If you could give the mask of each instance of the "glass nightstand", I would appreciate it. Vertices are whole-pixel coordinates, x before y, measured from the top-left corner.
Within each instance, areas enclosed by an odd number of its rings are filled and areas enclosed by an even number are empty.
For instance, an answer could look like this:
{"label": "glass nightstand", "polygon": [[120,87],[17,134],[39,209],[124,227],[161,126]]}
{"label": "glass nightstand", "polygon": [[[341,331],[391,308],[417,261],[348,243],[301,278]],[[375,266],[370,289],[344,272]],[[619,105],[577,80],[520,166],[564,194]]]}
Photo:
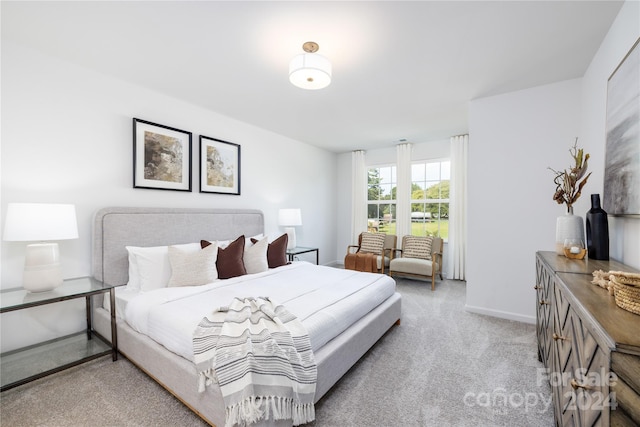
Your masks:
{"label": "glass nightstand", "polygon": [[[84,297],[86,301],[86,315],[87,327],[86,331],[0,354],[0,392],[111,353],[113,361],[117,360],[117,335],[115,325],[115,287],[103,283],[90,276],[65,280],[60,287],[47,292],[31,293],[22,288],[9,289],[0,291],[0,314]],[[92,296],[109,292],[110,299],[112,335],[110,343],[94,331],[91,324],[92,308]]]}
{"label": "glass nightstand", "polygon": [[286,250],[286,254],[288,258],[288,261],[293,261],[295,256],[298,255],[305,253],[314,252],[316,253],[316,263],[318,266],[319,262],[319,249],[317,248],[305,247],[296,246],[296,247],[289,249]]}

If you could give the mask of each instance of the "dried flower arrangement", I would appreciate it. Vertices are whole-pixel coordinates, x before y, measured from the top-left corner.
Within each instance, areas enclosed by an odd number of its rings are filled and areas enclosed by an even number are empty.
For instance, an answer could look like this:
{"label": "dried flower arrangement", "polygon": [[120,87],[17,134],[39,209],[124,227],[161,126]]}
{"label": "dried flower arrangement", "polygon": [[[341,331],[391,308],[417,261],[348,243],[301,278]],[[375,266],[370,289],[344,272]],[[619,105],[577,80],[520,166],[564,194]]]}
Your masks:
{"label": "dried flower arrangement", "polygon": [[574,165],[568,170],[558,171],[548,168],[555,174],[554,181],[556,188],[553,198],[558,204],[566,204],[568,212],[572,212],[572,206],[581,195],[581,191],[588,179],[591,173],[585,176],[588,164],[589,154],[584,154],[583,149],[577,148],[577,142],[578,138],[576,138],[574,145],[569,151],[574,160]]}

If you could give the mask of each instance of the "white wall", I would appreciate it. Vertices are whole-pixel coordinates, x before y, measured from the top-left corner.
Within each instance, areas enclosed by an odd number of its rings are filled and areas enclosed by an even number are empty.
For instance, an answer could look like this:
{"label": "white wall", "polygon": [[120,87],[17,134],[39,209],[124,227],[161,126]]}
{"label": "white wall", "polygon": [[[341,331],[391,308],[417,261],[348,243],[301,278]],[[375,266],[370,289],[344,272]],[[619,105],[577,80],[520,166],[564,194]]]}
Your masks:
{"label": "white wall", "polygon": [[[604,180],[604,175],[606,112],[607,81],[622,59],[640,36],[640,1],[627,1],[623,6],[611,28],[593,59],[582,81],[582,88],[583,98],[581,116],[581,128],[582,140],[587,150],[592,156],[590,163],[593,167],[593,174],[589,182],[589,193],[596,193],[603,194]],[[610,257],[640,270],[640,218],[609,217],[610,237]]]}
{"label": "white wall", "polygon": [[[550,199],[554,189],[547,167],[564,168],[570,165],[567,151],[576,135],[580,146],[590,153],[589,170],[593,173],[575,207],[575,213],[584,216],[590,207],[589,194],[602,194],[604,171],[607,79],[640,36],[640,1],[627,1],[623,6],[583,78],[470,102],[469,190],[467,310],[512,319],[533,322],[535,318],[533,286],[535,274],[534,253],[538,250],[553,250],[555,221],[562,209]],[[610,257],[636,268],[640,268],[640,218],[609,217],[610,241]],[[490,208],[497,205],[499,210]]]}
{"label": "white wall", "polygon": [[[352,173],[351,152],[338,155],[337,164],[338,181],[337,192],[338,196],[337,203],[338,222],[337,227],[338,232],[336,250],[337,258],[334,263],[343,265],[347,246],[356,243],[351,241],[351,211],[352,207],[351,186]],[[450,157],[450,143],[448,139],[428,142],[412,143],[412,161],[444,159]],[[378,166],[396,164],[396,146],[391,144],[386,148],[367,150],[365,157],[367,166]],[[450,263],[445,257],[443,273],[446,277],[450,269]],[[447,253],[447,244],[443,252]]]}
{"label": "white wall", "polygon": [[[547,168],[561,169],[569,166],[571,161],[568,151],[579,134],[580,92],[580,80],[572,80],[472,101],[470,105],[468,175],[467,310],[531,323],[535,320],[534,291],[535,272],[534,255],[537,250],[554,250],[556,217],[564,213],[565,208],[556,204],[552,199],[555,188],[552,174]],[[588,198],[583,197],[574,209],[576,214],[586,210],[582,203]]]}
{"label": "white wall", "polygon": [[[336,259],[336,202],[336,155],[309,145],[258,128],[166,96],[39,53],[2,39],[2,102],[1,215],[5,213],[8,202],[38,202],[71,203],[76,204],[80,239],[60,242],[64,278],[90,275],[92,217],[98,209],[107,206],[207,207],[256,208],[265,212],[265,230],[271,234],[283,233],[277,226],[277,210],[282,207],[302,208],[303,226],[297,228],[298,244],[319,247],[321,264]],[[193,193],[132,188],[132,117],[139,118],[193,132]],[[84,313],[82,300],[1,315],[2,352],[83,329]],[[198,138],[200,134],[241,144],[241,196],[200,194],[198,183]],[[20,287],[25,243],[2,241],[0,288]]]}

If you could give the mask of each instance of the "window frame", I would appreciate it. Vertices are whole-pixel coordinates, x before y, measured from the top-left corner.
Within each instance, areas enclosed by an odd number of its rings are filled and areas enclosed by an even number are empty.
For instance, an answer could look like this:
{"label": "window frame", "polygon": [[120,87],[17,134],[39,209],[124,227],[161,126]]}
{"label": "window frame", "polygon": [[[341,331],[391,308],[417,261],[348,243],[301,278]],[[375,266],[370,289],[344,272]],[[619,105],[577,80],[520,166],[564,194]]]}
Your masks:
{"label": "window frame", "polygon": [[[451,157],[440,157],[438,158],[414,159],[411,160],[411,188],[416,182],[413,176],[413,169],[414,165],[439,164],[439,178],[436,183],[429,186],[423,185],[423,191],[425,191],[433,185],[441,184],[444,181],[451,182],[451,176],[450,172],[451,168]],[[424,204],[422,205],[434,204],[438,204],[438,212],[441,212],[441,205],[445,204],[450,207],[450,197],[446,198],[442,198],[440,193],[440,198],[436,199],[413,199],[413,191],[411,192],[410,207],[411,214],[413,211],[412,206],[415,204]],[[437,219],[433,220],[437,223],[437,235],[442,238],[445,242],[448,242],[448,231],[446,237],[443,237],[441,232],[442,228],[442,219],[439,214]],[[449,162],[449,175],[448,179],[443,179],[442,174],[442,163],[446,163]],[[416,221],[416,222],[425,224],[430,221],[423,217],[423,221]],[[427,180],[426,175],[424,181],[421,183],[433,182],[433,180]],[[450,219],[449,213],[447,215],[447,223]],[[414,221],[412,217],[410,220],[413,226]]]}
{"label": "window frame", "polygon": [[[385,163],[383,164],[376,164],[366,165],[367,175],[367,195],[366,204],[368,231],[382,232],[386,234],[395,234],[393,233],[388,233],[393,230],[380,228],[386,228],[387,225],[391,225],[391,229],[395,230],[397,202],[397,198],[393,198],[393,190],[395,189],[397,194],[397,163]],[[370,184],[369,181],[369,172],[373,169],[377,169],[378,171],[385,168],[390,168],[391,182],[390,181],[389,199],[381,199],[373,200],[369,199]],[[377,211],[380,216],[380,205],[389,205],[389,209],[391,213],[391,217],[386,225],[383,218],[383,225],[379,222],[375,225],[375,221],[382,221],[379,216],[375,219],[369,218],[369,207],[372,205],[377,205]],[[382,174],[379,171],[379,176]],[[377,196],[380,197],[380,192]],[[373,225],[371,221],[374,221]]]}

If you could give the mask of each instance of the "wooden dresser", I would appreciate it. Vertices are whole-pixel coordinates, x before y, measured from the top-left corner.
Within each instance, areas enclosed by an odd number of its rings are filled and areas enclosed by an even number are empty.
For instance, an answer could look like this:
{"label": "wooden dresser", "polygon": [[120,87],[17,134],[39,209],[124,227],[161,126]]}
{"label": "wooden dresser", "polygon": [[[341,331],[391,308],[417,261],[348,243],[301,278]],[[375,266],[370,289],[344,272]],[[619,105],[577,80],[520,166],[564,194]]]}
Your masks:
{"label": "wooden dresser", "polygon": [[537,335],[539,358],[547,369],[552,391],[555,422],[557,426],[640,426],[640,316],[619,308],[607,290],[591,283],[594,270],[637,272],[639,271],[615,261],[573,260],[552,252],[537,252],[536,257],[536,281]]}

